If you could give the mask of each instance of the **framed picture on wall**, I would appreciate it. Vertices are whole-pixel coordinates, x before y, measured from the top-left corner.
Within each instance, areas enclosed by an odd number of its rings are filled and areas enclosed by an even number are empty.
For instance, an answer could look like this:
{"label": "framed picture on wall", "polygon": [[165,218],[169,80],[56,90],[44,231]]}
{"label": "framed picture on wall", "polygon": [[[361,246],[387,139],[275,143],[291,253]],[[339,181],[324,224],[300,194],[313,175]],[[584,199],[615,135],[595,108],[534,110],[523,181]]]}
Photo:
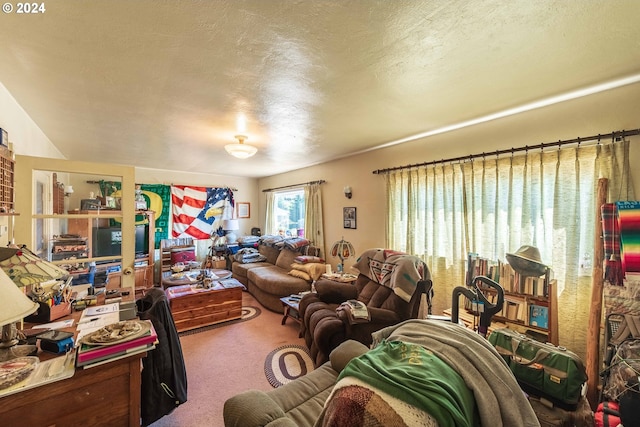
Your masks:
{"label": "framed picture on wall", "polygon": [[344,228],[351,229],[356,229],[356,207],[344,207],[343,210],[343,218]]}
{"label": "framed picture on wall", "polygon": [[237,213],[237,218],[250,218],[250,203],[248,202],[238,202],[236,203]]}

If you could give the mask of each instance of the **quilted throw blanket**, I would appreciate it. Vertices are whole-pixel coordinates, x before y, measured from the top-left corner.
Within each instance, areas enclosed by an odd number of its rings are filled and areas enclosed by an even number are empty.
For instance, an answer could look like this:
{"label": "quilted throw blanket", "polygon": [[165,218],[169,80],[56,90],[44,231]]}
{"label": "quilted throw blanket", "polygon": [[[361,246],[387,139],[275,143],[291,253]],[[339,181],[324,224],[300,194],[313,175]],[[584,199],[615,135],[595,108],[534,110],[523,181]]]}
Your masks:
{"label": "quilted throw blanket", "polygon": [[353,267],[370,279],[384,286],[392,288],[399,297],[408,302],[411,298],[419,280],[431,279],[430,273],[426,264],[422,260],[415,256],[387,249],[371,249],[364,252],[356,261]]}
{"label": "quilted throw blanket", "polygon": [[386,427],[390,426],[399,427],[421,426],[426,427],[440,427],[435,418],[425,411],[364,382],[356,378],[350,377],[344,377],[337,382],[316,425],[326,427]]}
{"label": "quilted throw blanket", "polygon": [[[369,352],[351,360],[340,374],[339,379],[353,377],[368,385],[360,388],[382,391],[388,395],[396,396],[411,407],[416,408],[431,415],[437,422],[440,427],[470,427],[479,426],[479,419],[475,410],[475,402],[472,393],[459,374],[431,352],[420,345],[406,342],[385,340]],[[350,426],[370,426],[368,423],[359,424],[351,422]],[[404,411],[395,411],[402,419],[405,415]],[[364,422],[368,417],[362,417]]]}
{"label": "quilted throw blanket", "polygon": [[443,321],[411,319],[372,333],[374,347],[384,340],[406,342],[420,345],[431,352],[456,371],[463,379],[466,385],[473,393],[482,426],[501,427],[539,427],[540,425],[534,412],[526,397],[503,359],[486,339],[462,326]]}
{"label": "quilted throw blanket", "polygon": [[234,259],[238,262],[243,263],[248,263],[261,262],[266,261],[266,257],[259,253],[256,249],[252,248],[245,248],[240,250],[234,255]]}

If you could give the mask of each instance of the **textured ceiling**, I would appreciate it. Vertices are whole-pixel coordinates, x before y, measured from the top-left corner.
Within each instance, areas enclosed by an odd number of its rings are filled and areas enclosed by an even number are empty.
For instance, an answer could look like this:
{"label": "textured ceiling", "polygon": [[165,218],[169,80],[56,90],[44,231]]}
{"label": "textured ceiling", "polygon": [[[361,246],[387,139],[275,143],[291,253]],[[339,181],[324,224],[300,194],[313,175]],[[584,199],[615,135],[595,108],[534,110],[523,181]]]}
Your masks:
{"label": "textured ceiling", "polygon": [[[67,159],[138,165],[142,167],[260,177],[271,175],[340,157],[421,133],[596,84],[640,73],[640,1],[574,1],[488,0],[390,1],[386,0],[314,1],[255,0],[251,1],[45,0],[46,12],[38,15],[3,14],[0,19],[0,81]],[[222,148],[233,141],[238,113],[246,116],[248,143],[258,146],[258,154],[247,160],[233,159]]]}

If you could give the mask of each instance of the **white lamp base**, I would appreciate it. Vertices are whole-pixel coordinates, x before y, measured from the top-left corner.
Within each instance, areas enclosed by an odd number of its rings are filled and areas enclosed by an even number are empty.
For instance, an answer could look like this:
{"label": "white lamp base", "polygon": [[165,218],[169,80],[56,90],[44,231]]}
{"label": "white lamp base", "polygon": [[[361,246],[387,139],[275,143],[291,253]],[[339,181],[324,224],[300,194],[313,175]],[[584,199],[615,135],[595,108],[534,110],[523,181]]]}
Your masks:
{"label": "white lamp base", "polygon": [[227,231],[225,236],[227,239],[227,243],[236,243],[237,241],[237,235],[232,231]]}

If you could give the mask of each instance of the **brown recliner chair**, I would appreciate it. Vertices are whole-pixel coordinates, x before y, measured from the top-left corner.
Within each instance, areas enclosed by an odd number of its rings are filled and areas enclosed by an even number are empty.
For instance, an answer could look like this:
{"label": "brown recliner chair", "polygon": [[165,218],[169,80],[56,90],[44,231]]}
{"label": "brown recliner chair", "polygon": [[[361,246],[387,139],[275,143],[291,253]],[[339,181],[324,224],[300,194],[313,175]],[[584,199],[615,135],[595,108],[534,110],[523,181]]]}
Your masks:
{"label": "brown recliner chair", "polygon": [[[300,300],[299,311],[301,322],[300,336],[304,338],[316,366],[319,366],[327,361],[331,351],[341,343],[349,339],[358,341],[368,346],[372,343],[372,333],[385,327],[413,318],[418,318],[422,302],[425,302],[427,313],[431,313],[432,284],[428,268],[422,260],[415,256],[384,249],[370,249],[361,255],[354,266],[359,272],[355,284],[340,283],[325,279],[318,280],[315,284],[315,292],[307,294]],[[369,320],[353,319],[349,310],[343,303],[349,300],[357,300],[363,302],[368,308]]]}

